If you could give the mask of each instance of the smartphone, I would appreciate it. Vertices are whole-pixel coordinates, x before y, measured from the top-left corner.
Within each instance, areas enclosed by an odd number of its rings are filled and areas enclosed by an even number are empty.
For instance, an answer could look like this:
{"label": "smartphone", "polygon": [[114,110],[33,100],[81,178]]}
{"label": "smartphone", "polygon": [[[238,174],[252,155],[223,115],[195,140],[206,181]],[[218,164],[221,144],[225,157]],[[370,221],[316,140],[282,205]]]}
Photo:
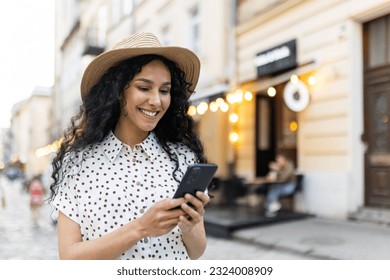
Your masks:
{"label": "smartphone", "polygon": [[182,179],[176,192],[172,198],[176,198],[183,197],[187,193],[194,195],[198,191],[205,191],[212,180],[216,172],[218,167],[216,164],[209,163],[205,164],[195,164],[189,165],[185,174]]}

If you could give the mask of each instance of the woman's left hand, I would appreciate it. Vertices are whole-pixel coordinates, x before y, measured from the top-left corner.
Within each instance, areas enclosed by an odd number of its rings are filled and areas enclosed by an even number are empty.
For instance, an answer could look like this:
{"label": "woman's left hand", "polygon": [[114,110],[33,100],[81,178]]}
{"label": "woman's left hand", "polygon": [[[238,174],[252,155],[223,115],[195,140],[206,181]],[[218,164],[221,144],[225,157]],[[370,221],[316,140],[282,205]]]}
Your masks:
{"label": "woman's left hand", "polygon": [[[196,197],[189,194],[186,194],[184,197],[187,203],[185,203],[181,205],[182,210],[187,214],[180,216],[178,225],[183,233],[186,232],[192,231],[195,225],[202,221],[203,221],[203,217],[205,212],[204,207],[210,200],[209,196],[203,192],[198,191],[196,194]],[[192,204],[192,207],[187,204]]]}

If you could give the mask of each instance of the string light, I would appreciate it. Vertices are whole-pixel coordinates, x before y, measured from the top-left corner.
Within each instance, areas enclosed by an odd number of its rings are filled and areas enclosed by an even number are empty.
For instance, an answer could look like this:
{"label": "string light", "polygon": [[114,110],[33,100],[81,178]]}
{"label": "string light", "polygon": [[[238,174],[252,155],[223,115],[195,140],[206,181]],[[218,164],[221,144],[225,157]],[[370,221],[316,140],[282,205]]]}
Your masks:
{"label": "string light", "polygon": [[235,103],[235,100],[234,93],[230,92],[226,95],[226,99],[228,103],[233,104]]}
{"label": "string light", "polygon": [[237,89],[234,94],[235,94],[235,99],[236,103],[242,102],[243,98],[243,91],[241,89]]}
{"label": "string light", "polygon": [[241,89],[237,89],[233,91],[226,94],[226,102],[224,98],[220,97],[215,100],[208,103],[204,101],[200,103],[196,106],[194,105],[190,105],[187,112],[188,116],[195,116],[196,114],[203,115],[209,108],[211,112],[217,112],[219,108],[223,112],[229,111],[230,105],[228,104],[233,104],[242,102],[243,100],[247,101],[251,101],[253,98],[253,93],[247,89],[245,92]]}
{"label": "string light", "polygon": [[60,147],[63,140],[63,138],[60,138],[60,139],[53,142],[53,143],[41,148],[36,149],[35,154],[35,156],[39,158],[45,156],[49,155],[51,153],[57,152]]}
{"label": "string light", "polygon": [[190,116],[194,116],[197,112],[197,110],[195,106],[194,105],[190,105],[188,109],[187,115],[188,114]]}
{"label": "string light", "polygon": [[244,93],[243,92],[241,89],[238,89],[233,92],[229,92],[226,96],[226,99],[228,103],[233,104],[242,102]]}
{"label": "string light", "polygon": [[298,123],[296,121],[292,121],[289,126],[291,131],[295,132],[296,130],[297,132],[298,127]]}
{"label": "string light", "polygon": [[235,113],[233,113],[229,115],[229,119],[231,123],[237,123],[239,118],[239,116]]}
{"label": "string light", "polygon": [[314,86],[316,84],[316,80],[315,76],[310,76],[308,79],[308,81],[309,85]]}
{"label": "string light", "polygon": [[197,107],[197,112],[199,115],[203,115],[208,109],[208,103],[203,101],[203,102],[200,103]]}
{"label": "string light", "polygon": [[291,83],[296,84],[297,84],[299,79],[297,75],[293,74],[294,75],[291,75],[290,79]]}
{"label": "string light", "polygon": [[236,132],[234,131],[230,133],[229,136],[229,140],[233,143],[237,143],[239,139],[239,134]]}
{"label": "string light", "polygon": [[253,97],[253,95],[251,91],[246,91],[244,94],[244,99],[247,101],[251,101]]}
{"label": "string light", "polygon": [[217,111],[219,107],[217,103],[217,102],[214,101],[210,103],[209,106],[210,111],[215,112]]}
{"label": "string light", "polygon": [[269,87],[267,91],[268,96],[273,97],[276,95],[276,89],[273,87]]}
{"label": "string light", "polygon": [[224,104],[221,105],[223,106],[220,106],[221,111],[223,112],[227,112],[229,109],[229,104],[228,103],[224,103]]}
{"label": "string light", "polygon": [[224,99],[219,97],[219,98],[216,99],[216,104],[220,107],[225,103]]}

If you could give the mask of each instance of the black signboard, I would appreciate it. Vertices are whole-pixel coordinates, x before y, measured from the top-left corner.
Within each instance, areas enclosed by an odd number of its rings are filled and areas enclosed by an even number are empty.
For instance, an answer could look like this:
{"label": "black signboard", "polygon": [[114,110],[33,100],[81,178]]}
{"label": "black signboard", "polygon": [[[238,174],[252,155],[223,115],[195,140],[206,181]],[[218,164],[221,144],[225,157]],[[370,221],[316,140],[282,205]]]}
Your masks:
{"label": "black signboard", "polygon": [[257,76],[260,77],[273,74],[277,74],[290,69],[295,68],[297,64],[296,47],[296,41],[295,39],[285,43],[264,51],[257,54],[254,60],[255,64],[257,68]]}

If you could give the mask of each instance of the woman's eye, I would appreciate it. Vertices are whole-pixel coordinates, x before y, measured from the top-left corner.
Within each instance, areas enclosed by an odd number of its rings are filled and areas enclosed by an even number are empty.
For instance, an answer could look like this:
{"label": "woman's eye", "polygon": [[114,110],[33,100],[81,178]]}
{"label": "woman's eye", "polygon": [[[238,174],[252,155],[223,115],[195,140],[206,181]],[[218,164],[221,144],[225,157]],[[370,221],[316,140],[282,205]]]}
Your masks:
{"label": "woman's eye", "polygon": [[170,94],[170,89],[162,89],[159,91],[163,94]]}
{"label": "woman's eye", "polygon": [[137,88],[141,91],[148,91],[148,88],[146,87],[139,87]]}

